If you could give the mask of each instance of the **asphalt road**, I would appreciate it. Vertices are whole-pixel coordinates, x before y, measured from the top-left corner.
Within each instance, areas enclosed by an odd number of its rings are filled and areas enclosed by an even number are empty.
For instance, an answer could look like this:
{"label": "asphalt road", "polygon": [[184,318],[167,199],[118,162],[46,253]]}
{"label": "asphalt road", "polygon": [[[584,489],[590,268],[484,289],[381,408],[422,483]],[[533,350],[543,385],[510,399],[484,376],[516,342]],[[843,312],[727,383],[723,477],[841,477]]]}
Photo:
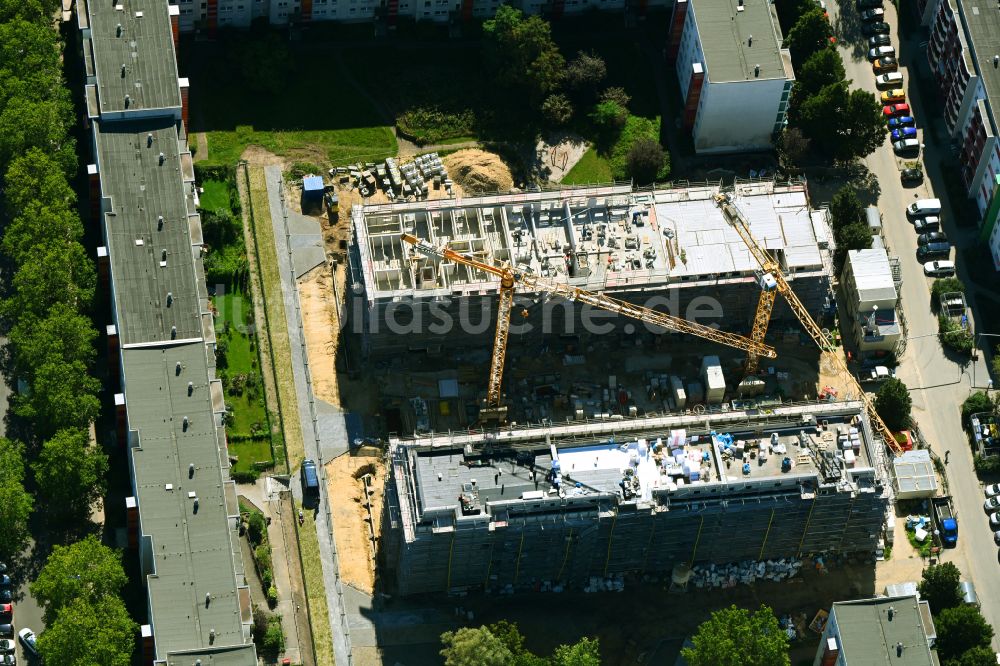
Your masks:
{"label": "asphalt road", "polygon": [[[942,227],[953,243],[964,246],[972,243],[974,231],[957,229],[944,192],[938,163],[949,148],[944,133],[925,130],[932,124],[942,127],[935,99],[923,104],[916,82],[911,80],[906,67],[927,55],[918,43],[926,37],[913,36],[912,41],[900,41],[895,7],[885,2],[885,20],[893,27],[893,42],[898,52],[907,100],[917,121],[926,181],[918,187],[902,187],[899,177],[899,164],[887,137],[885,145],[863,161],[877,178],[879,186],[878,206],[883,214],[883,232],[891,253],[899,257],[903,276],[901,298],[908,325],[908,344],[897,375],[909,386],[913,402],[913,415],[930,445],[942,458],[950,451],[947,474],[959,521],[959,547],[944,553],[941,559],[954,562],[976,586],[986,620],[1000,628],[1000,568],[998,554],[983,506],[983,487],[974,473],[972,453],[961,427],[960,406],[975,386],[982,388],[989,379],[984,361],[964,367],[945,356],[937,338],[937,320],[930,308],[929,279],[923,275],[922,266],[915,256],[917,235],[905,217],[904,208],[917,198],[938,197],[943,200]],[[839,6],[832,2],[827,5],[838,34],[847,77],[857,86],[876,92],[871,65],[866,59],[867,41],[857,29],[860,23],[852,0],[840,0]],[[963,276],[963,265],[958,263],[959,278]],[[1000,640],[994,640],[994,648],[1000,647]]]}

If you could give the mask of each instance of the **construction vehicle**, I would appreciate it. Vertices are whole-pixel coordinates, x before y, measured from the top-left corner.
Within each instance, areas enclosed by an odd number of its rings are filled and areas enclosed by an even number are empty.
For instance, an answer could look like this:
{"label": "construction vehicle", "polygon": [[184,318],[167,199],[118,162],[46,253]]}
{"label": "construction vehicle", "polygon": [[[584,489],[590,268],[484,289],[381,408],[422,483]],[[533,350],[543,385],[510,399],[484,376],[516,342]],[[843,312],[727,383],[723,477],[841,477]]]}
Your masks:
{"label": "construction vehicle", "polygon": [[[715,200],[728,222],[737,232],[760,266],[765,276],[769,275],[775,282],[775,288],[763,290],[758,306],[751,337],[754,343],[761,344],[769,323],[775,295],[779,293],[783,296],[796,317],[819,348],[850,384],[850,388],[859,396],[866,408],[872,425],[878,434],[895,453],[900,454],[903,450],[875,409],[873,397],[866,393],[849,369],[841,355],[837,353],[829,336],[818,326],[785,279],[779,263],[754,239],[748,222],[726,193],[715,195]],[[757,359],[752,355],[755,347],[748,351],[747,369],[756,371]]]}
{"label": "construction vehicle", "polygon": [[945,547],[953,547],[957,546],[958,530],[957,518],[952,507],[950,496],[932,498],[932,502],[934,513],[934,518],[940,532],[941,541]]}
{"label": "construction vehicle", "polygon": [[446,246],[438,247],[425,240],[404,233],[401,240],[414,246],[416,252],[431,259],[456,262],[500,278],[497,321],[485,408],[479,413],[482,421],[501,422],[506,418],[506,409],[502,404],[502,382],[514,292],[519,287],[534,293],[555,295],[661,327],[671,331],[688,334],[730,346],[755,355],[776,358],[775,350],[764,343],[689,321],[602,294],[588,291],[542,277],[521,269],[516,270],[508,264],[498,265],[482,261],[471,255],[454,251]]}

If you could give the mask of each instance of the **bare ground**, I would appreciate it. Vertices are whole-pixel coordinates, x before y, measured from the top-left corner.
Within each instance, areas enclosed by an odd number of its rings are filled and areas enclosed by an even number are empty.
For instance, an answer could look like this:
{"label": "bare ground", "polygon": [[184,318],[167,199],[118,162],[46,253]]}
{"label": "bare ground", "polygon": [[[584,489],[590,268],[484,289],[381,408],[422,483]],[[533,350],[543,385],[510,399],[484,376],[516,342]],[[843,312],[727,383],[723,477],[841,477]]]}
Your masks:
{"label": "bare ground", "polygon": [[[330,503],[342,579],[344,582],[368,594],[373,594],[375,586],[374,547],[371,529],[377,535],[380,529],[381,508],[387,471],[380,450],[370,447],[364,447],[359,451],[339,456],[326,465],[328,484],[328,496],[338,500]],[[363,478],[369,474],[368,498],[366,503],[366,487]],[[368,505],[373,509],[369,514]]]}
{"label": "bare ground", "polygon": [[[339,407],[340,399],[335,362],[337,344],[339,339],[339,323],[333,295],[333,277],[330,267],[324,264],[305,275],[298,282],[299,297],[313,390],[316,397]],[[337,271],[338,293],[342,293],[345,277],[343,269]]]}

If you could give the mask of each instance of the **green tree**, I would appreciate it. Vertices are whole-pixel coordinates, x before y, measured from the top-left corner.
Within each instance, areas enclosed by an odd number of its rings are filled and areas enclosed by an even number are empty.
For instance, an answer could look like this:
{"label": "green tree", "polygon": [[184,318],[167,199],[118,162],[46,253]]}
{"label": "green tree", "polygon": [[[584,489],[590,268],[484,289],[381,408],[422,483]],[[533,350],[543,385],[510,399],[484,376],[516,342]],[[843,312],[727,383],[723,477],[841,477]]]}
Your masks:
{"label": "green tree", "polygon": [[788,167],[794,167],[800,165],[802,159],[810,153],[811,141],[805,136],[800,128],[796,127],[786,127],[781,133],[776,144],[776,149],[780,157],[782,164]]}
{"label": "green tree", "polygon": [[38,148],[32,148],[26,154],[18,156],[10,163],[4,178],[4,196],[8,215],[13,218],[30,205],[52,206],[58,204],[69,206],[75,203],[76,196],[66,179],[60,171],[58,163]]}
{"label": "green tree", "polygon": [[102,544],[95,536],[91,535],[68,546],[56,545],[36,579],[30,586],[31,594],[43,608],[46,625],[50,625],[58,616],[60,610],[69,606],[76,600],[92,604],[103,598],[117,596],[128,581],[123,567],[121,553]]}
{"label": "green tree", "polygon": [[105,596],[93,602],[82,598],[75,599],[59,612],[54,620],[38,638],[38,651],[45,663],[67,666],[91,666],[98,664],[105,666],[129,666],[134,648],[138,626],[129,615],[121,599],[115,596]]}
{"label": "green tree", "polygon": [[41,495],[46,499],[48,510],[70,517],[83,518],[89,516],[90,507],[96,502],[100,501],[107,489],[106,474],[108,470],[108,457],[98,446],[90,444],[88,431],[80,429],[69,429],[56,432],[54,436],[45,442],[37,459],[32,465]]}
{"label": "green tree", "polygon": [[825,48],[810,55],[796,71],[796,80],[793,92],[795,97],[802,96],[803,98],[815,94],[828,85],[842,81],[845,77],[845,69],[840,55],[835,49]]}
{"label": "green tree", "polygon": [[[0,22],[0,82],[7,84],[0,87],[0,108],[16,97],[37,101],[54,97],[64,98],[65,93],[61,88],[62,83],[59,44],[49,22],[27,21],[20,18]],[[0,3],[0,15],[4,12],[3,6],[8,0]]]}
{"label": "green tree", "polygon": [[692,639],[693,647],[682,649],[682,656],[690,666],[788,666],[790,662],[787,635],[780,629],[777,619],[771,609],[764,605],[754,612],[733,606],[713,612],[711,618],[700,625]]}
{"label": "green tree", "polygon": [[536,104],[541,102],[546,95],[558,88],[564,77],[565,61],[552,38],[549,23],[537,15],[525,17],[521,11],[508,5],[500,5],[493,18],[484,22],[483,27],[486,59],[500,84],[523,89]]}
{"label": "green tree", "polygon": [[69,363],[59,360],[54,360],[45,363],[36,369],[34,378],[26,392],[17,394],[12,401],[13,411],[17,416],[34,422],[36,435],[46,437],[64,428],[86,428],[95,421],[101,407],[97,395],[101,387],[100,382],[88,374],[88,369],[82,362],[76,361]]}
{"label": "green tree", "polygon": [[[53,13],[62,6],[55,0],[0,0],[0,23],[9,23],[17,19],[28,21],[37,24],[44,24],[51,34],[52,42],[56,41],[56,32],[51,30],[51,22]],[[0,63],[5,62],[1,58]],[[0,39],[0,44],[4,40]]]}
{"label": "green tree", "polygon": [[[609,160],[613,177],[617,180],[624,180],[630,177],[628,162],[629,155],[633,147],[642,140],[650,140],[658,142],[660,132],[659,121],[637,116],[629,116],[615,144],[611,149]],[[664,153],[664,159],[654,178],[655,180],[662,181],[666,180],[670,172],[670,165],[669,154]]]}
{"label": "green tree", "polygon": [[866,156],[883,144],[887,130],[878,101],[870,92],[859,90],[850,91],[845,80],[822,87],[820,91],[789,109],[789,124],[800,128],[815,147],[836,160],[845,161]]}
{"label": "green tree", "polygon": [[659,142],[654,139],[646,137],[640,139],[633,144],[627,155],[627,171],[637,184],[644,185],[654,182],[666,159],[666,154]]}
{"label": "green tree", "polygon": [[865,209],[858,196],[857,191],[852,185],[844,185],[834,195],[831,199],[829,208],[832,228],[835,232],[839,229],[850,225],[865,222]]}
{"label": "green tree", "polygon": [[986,621],[979,610],[974,606],[962,605],[957,607],[944,609],[938,613],[935,619],[935,625],[937,632],[937,649],[942,661],[946,663],[950,660],[959,658],[963,653],[978,647],[989,647],[995,631]]}
{"label": "green tree", "polygon": [[545,119],[550,123],[557,126],[566,124],[572,118],[573,112],[573,107],[568,97],[560,93],[554,93],[547,96],[544,101],[541,108],[542,113]]}
{"label": "green tree", "polygon": [[561,645],[556,648],[550,661],[553,666],[600,666],[601,662],[599,650],[599,640],[585,637],[573,645]]}
{"label": "green tree", "polygon": [[805,12],[812,10],[816,7],[815,0],[775,0],[775,5],[778,15],[781,28],[783,33],[787,34],[791,28]]}
{"label": "green tree", "polygon": [[786,40],[786,45],[790,51],[793,62],[797,65],[802,64],[813,54],[822,49],[830,48],[833,30],[828,18],[823,10],[817,6],[801,14],[788,33]]}
{"label": "green tree", "polygon": [[0,113],[0,169],[5,170],[15,156],[24,154],[32,148],[38,148],[51,155],[67,177],[72,176],[76,169],[75,141],[66,132],[73,122],[72,107],[65,95],[54,99],[34,100],[24,97],[11,97]]}
{"label": "green tree", "polygon": [[875,407],[878,414],[889,428],[893,431],[903,430],[910,425],[910,416],[912,401],[907,388],[903,382],[895,378],[890,378],[881,385],[875,397]]}
{"label": "green tree", "polygon": [[852,250],[869,249],[872,245],[872,235],[871,230],[865,223],[854,223],[836,230],[835,235],[837,246],[835,253],[835,267],[838,274],[845,261],[848,252]]}
{"label": "green tree", "polygon": [[983,646],[977,646],[966,651],[958,658],[946,662],[945,666],[996,666],[997,663],[996,654],[991,648]]}
{"label": "green tree", "polygon": [[932,611],[936,614],[943,610],[961,605],[962,599],[958,589],[961,574],[958,569],[953,563],[948,562],[930,566],[923,571],[922,579],[918,587],[921,597],[928,602]]}
{"label": "green tree", "polygon": [[606,102],[610,101],[616,103],[623,109],[627,110],[631,99],[623,87],[608,87],[600,93],[600,102]]}
{"label": "green tree", "polygon": [[963,354],[970,354],[973,350],[975,345],[975,341],[970,330],[964,328],[952,318],[944,314],[939,314],[938,318],[939,322],[939,337],[943,345],[956,352]]}
{"label": "green tree", "polygon": [[510,666],[514,661],[514,656],[504,643],[485,626],[477,628],[464,627],[454,631],[444,632],[441,636],[441,640],[444,647],[440,652],[444,660],[445,666]]}
{"label": "green tree", "polygon": [[565,82],[567,87],[582,96],[591,98],[595,95],[597,88],[605,78],[607,74],[607,69],[604,59],[596,53],[579,51],[576,57],[566,65]]}
{"label": "green tree", "polygon": [[29,533],[28,523],[33,507],[33,499],[26,491],[23,484],[24,474],[23,447],[20,443],[0,437],[0,560],[5,560],[22,551],[26,545]]}
{"label": "green tree", "polygon": [[992,398],[984,391],[976,391],[968,396],[963,403],[961,408],[963,423],[967,424],[971,415],[984,412],[991,413],[996,410],[996,404]]}
{"label": "green tree", "polygon": [[25,252],[25,259],[14,275],[11,282],[13,294],[3,302],[3,313],[13,319],[31,315],[41,320],[58,303],[65,303],[77,309],[90,308],[96,287],[96,275],[93,264],[81,244],[74,242],[66,244],[53,242],[32,247]]}
{"label": "green tree", "polygon": [[29,261],[35,248],[47,246],[62,246],[80,239],[83,234],[83,228],[78,214],[65,203],[54,203],[46,206],[36,200],[25,205],[8,225],[0,242],[0,248],[18,267]]}
{"label": "green tree", "polygon": [[56,303],[45,318],[40,321],[31,316],[25,316],[15,323],[8,336],[9,346],[13,353],[13,370],[16,377],[31,380],[35,375],[35,370],[48,362],[60,361],[71,364],[78,362],[87,368],[91,367],[96,355],[94,344],[98,334],[88,318],[77,313],[68,304]]}
{"label": "green tree", "polygon": [[619,136],[629,117],[627,109],[616,101],[609,99],[600,102],[595,105],[589,116],[597,132],[597,141],[601,150],[606,151]]}

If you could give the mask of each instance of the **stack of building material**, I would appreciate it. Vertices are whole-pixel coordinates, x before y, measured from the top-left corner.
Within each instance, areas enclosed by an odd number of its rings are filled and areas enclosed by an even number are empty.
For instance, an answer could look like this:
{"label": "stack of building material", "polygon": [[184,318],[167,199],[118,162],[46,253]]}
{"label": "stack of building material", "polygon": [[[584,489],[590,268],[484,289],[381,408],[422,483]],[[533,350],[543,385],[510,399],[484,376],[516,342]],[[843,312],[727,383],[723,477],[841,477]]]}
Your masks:
{"label": "stack of building material", "polygon": [[718,404],[723,401],[725,394],[726,386],[720,360],[718,356],[705,356],[703,360],[701,371],[701,375],[702,383],[705,388],[705,402],[708,404]]}
{"label": "stack of building material", "polygon": [[777,560],[755,561],[749,560],[723,565],[708,564],[694,566],[692,572],[691,581],[698,589],[711,588],[729,588],[739,584],[752,584],[758,580],[765,580],[777,582],[791,578],[798,574],[802,561],[794,558],[788,559],[783,559]]}

